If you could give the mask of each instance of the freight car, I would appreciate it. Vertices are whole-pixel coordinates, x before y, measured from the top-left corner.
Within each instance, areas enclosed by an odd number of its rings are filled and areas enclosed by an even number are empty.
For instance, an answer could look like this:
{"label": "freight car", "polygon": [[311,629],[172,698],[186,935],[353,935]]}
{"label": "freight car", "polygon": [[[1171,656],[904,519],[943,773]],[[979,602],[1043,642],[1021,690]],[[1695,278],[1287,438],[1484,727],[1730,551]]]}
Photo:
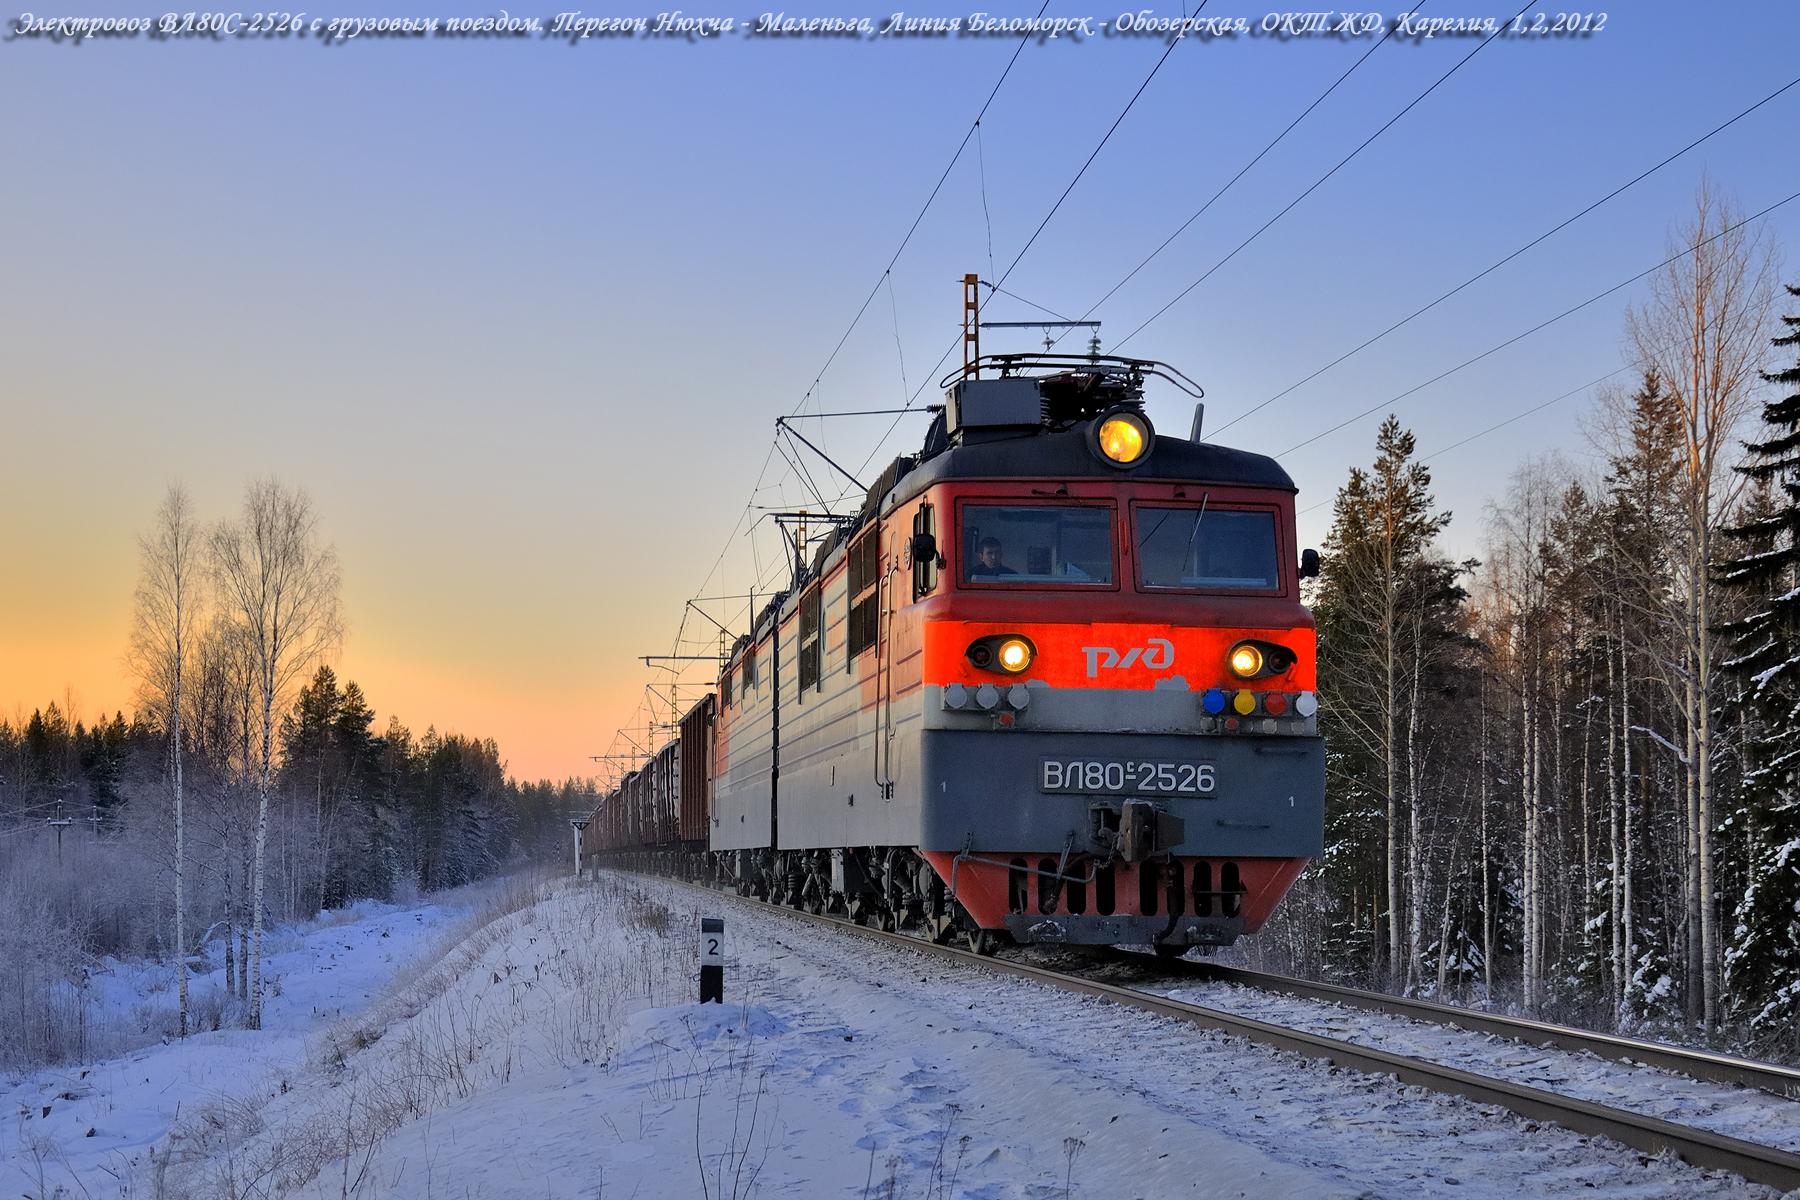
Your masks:
{"label": "freight car", "polygon": [[977,359],[952,381],[920,452],[896,461],[730,650],[711,695],[686,715],[675,738],[600,802],[589,849],[602,860],[708,878],[750,895],[992,949],[999,941],[1146,944],[1168,953],[1224,944],[1258,928],[1323,843],[1324,746],[1317,729],[1314,623],[1298,592],[1318,558],[1295,547],[1294,483],[1272,458],[1199,440],[1157,435],[1142,405],[1147,379],[1191,385],[1156,361],[1049,353]]}

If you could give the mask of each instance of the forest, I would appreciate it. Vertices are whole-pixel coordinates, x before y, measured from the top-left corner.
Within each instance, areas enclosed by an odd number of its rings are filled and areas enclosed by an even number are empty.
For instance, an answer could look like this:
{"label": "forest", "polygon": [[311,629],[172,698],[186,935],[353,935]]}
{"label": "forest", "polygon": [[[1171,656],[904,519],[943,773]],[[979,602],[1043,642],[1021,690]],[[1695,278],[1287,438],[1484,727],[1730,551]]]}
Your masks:
{"label": "forest", "polygon": [[1412,435],[1391,415],[1377,433],[1374,456],[1336,491],[1322,574],[1310,597],[1318,623],[1322,713],[1329,713],[1327,851],[1283,909],[1261,954],[1300,973],[1517,1010],[1551,1019],[1789,1055],[1800,1053],[1800,530],[1800,288],[1778,286],[1776,250],[1707,185],[1671,238],[1671,259],[1625,319],[1626,371],[1586,414],[1586,445],[1551,449],[1521,465],[1482,518],[1479,555],[1457,562],[1442,549],[1453,515],[1439,507]]}
{"label": "forest", "polygon": [[[83,718],[69,698],[0,721],[0,900],[9,916],[0,926],[0,1070],[88,1057],[97,1044],[96,1020],[109,1019],[89,985],[109,957],[153,957],[171,963],[172,989],[168,1033],[257,1021],[262,929],[364,898],[405,902],[568,852],[568,817],[593,808],[590,781],[524,783],[511,779],[494,740],[429,728],[417,735],[395,715],[379,726],[369,697],[324,660],[338,645],[335,564],[302,494],[266,480],[251,486],[241,520],[202,527],[179,489],[171,489],[142,544],[142,568],[129,656],[140,686],[137,711]],[[198,962],[223,962],[232,1003],[192,1013],[180,964]]]}

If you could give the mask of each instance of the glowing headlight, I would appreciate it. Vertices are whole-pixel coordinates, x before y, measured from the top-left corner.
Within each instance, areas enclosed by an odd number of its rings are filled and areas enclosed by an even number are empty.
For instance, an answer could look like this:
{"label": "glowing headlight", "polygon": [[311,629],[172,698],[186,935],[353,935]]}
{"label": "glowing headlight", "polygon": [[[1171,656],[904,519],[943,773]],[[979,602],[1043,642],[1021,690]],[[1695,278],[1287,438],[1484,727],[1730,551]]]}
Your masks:
{"label": "glowing headlight", "polygon": [[1016,634],[999,634],[980,638],[971,644],[966,652],[968,662],[978,669],[1013,675],[1024,673],[1035,660],[1037,650],[1029,638]]}
{"label": "glowing headlight", "polygon": [[1016,674],[1025,670],[1034,658],[1031,646],[1021,638],[1010,638],[1000,644],[997,651],[997,663],[1005,671]]}
{"label": "glowing headlight", "polygon": [[1093,448],[1104,461],[1116,466],[1132,466],[1141,461],[1150,449],[1154,435],[1148,420],[1139,413],[1128,410],[1116,410],[1098,418],[1093,428]]}
{"label": "glowing headlight", "polygon": [[1253,678],[1262,671],[1264,664],[1264,657],[1260,649],[1249,643],[1242,643],[1232,649],[1229,655],[1228,664],[1231,671],[1240,678]]}

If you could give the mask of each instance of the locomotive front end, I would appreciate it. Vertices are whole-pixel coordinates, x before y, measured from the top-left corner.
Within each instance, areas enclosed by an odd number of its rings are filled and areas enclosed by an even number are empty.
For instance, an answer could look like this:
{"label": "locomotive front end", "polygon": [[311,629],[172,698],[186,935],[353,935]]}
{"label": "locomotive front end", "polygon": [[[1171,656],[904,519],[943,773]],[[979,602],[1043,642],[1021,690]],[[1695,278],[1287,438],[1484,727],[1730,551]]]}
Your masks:
{"label": "locomotive front end", "polygon": [[1314,626],[1298,595],[1303,561],[1294,544],[1293,486],[1279,466],[1262,456],[1154,434],[1138,405],[1128,402],[1043,427],[1028,440],[981,426],[974,388],[967,385],[950,410],[957,443],[913,502],[943,534],[911,549],[931,553],[931,585],[914,606],[919,667],[917,770],[922,855],[972,924],[1026,942],[1150,944],[1169,952],[1226,944],[1260,926],[1323,843],[1324,745],[1318,733]]}

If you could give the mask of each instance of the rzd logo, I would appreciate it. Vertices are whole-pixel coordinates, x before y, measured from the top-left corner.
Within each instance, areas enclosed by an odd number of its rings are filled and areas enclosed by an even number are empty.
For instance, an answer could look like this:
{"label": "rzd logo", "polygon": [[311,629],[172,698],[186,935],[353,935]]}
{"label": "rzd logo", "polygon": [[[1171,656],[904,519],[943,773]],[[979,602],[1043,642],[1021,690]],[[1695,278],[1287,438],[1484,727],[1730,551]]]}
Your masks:
{"label": "rzd logo", "polygon": [[1105,646],[1083,647],[1082,651],[1086,657],[1087,677],[1094,678],[1101,669],[1127,669],[1140,664],[1148,670],[1165,670],[1173,666],[1174,648],[1170,640],[1152,637],[1146,646],[1129,648],[1123,655],[1115,648]]}

